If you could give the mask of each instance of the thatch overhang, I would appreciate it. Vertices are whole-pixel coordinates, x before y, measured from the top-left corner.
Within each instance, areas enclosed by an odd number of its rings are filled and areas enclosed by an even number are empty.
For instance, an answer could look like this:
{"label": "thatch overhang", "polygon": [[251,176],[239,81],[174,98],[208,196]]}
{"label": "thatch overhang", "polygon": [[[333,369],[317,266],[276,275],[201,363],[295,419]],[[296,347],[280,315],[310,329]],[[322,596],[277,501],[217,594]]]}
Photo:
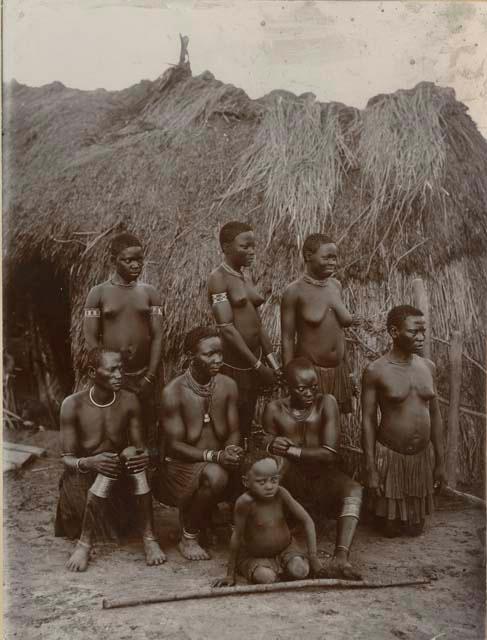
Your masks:
{"label": "thatch overhang", "polygon": [[[162,292],[165,320],[164,357],[171,375],[179,362],[182,335],[192,326],[209,319],[206,297],[206,276],[221,261],[216,234],[226,220],[238,218],[250,221],[256,229],[259,253],[256,275],[268,300],[262,315],[274,339],[278,341],[278,304],[283,289],[301,270],[300,246],[307,232],[326,231],[339,240],[342,283],[349,306],[369,320],[350,340],[352,360],[359,372],[368,359],[385,348],[384,315],[392,305],[411,301],[411,280],[422,276],[430,293],[432,333],[448,342],[454,329],[463,330],[467,355],[480,362],[485,362],[485,323],[487,208],[487,143],[452,90],[421,82],[414,89],[373,97],[363,111],[337,103],[320,103],[309,92],[300,96],[277,90],[258,100],[251,100],[242,90],[219,82],[208,72],[192,77],[188,64],[172,67],[154,82],[145,81],[120,92],[72,90],[56,83],[35,89],[11,82],[6,91],[5,143],[7,176],[5,184],[5,236],[7,279],[14,281],[19,269],[43,263],[64,282],[71,313],[72,356],[76,369],[84,360],[81,326],[83,302],[90,286],[109,275],[108,240],[120,227],[137,232],[146,248],[147,260],[144,277]],[[461,402],[482,412],[485,380],[467,366]],[[482,444],[481,424],[464,416],[464,435]],[[446,367],[446,352],[443,343],[434,343],[434,357]],[[476,451],[466,464],[471,472],[480,462]],[[448,395],[446,370],[441,372],[442,395]],[[357,442],[356,427],[351,427],[350,441]]]}

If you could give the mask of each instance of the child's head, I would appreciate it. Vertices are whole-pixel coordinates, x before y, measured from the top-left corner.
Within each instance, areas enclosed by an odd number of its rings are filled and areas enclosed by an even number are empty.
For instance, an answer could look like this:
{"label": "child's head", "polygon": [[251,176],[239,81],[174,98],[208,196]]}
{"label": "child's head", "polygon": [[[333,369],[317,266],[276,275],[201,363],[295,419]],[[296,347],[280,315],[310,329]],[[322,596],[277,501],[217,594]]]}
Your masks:
{"label": "child's head", "polygon": [[258,500],[266,501],[274,498],[279,488],[279,482],[280,478],[278,460],[273,456],[267,453],[253,452],[245,456],[242,467],[243,474],[242,479],[244,485],[249,493]]}

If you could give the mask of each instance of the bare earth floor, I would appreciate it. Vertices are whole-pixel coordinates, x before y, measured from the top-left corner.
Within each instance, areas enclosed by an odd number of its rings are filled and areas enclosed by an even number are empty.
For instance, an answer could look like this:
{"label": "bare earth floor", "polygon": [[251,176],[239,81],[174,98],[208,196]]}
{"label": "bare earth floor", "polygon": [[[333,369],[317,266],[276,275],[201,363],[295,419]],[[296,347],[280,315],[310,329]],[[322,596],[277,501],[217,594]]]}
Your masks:
{"label": "bare earth floor", "polygon": [[[87,573],[71,574],[63,568],[73,543],[53,537],[53,518],[57,497],[57,484],[61,469],[55,433],[44,432],[28,437],[28,442],[49,448],[49,457],[36,461],[21,473],[5,475],[5,580],[6,586],[4,638],[24,640],[138,640],[261,639],[272,640],[298,638],[332,640],[368,639],[441,640],[484,639],[485,571],[482,567],[483,552],[477,531],[486,524],[484,513],[447,498],[439,498],[436,512],[424,534],[416,539],[383,539],[368,525],[361,525],[354,545],[353,560],[368,580],[396,580],[406,577],[434,577],[429,585],[378,590],[330,590],[253,595],[165,604],[155,604],[123,609],[101,610],[102,598],[163,594],[208,587],[214,578],[224,575],[226,554],[222,542],[213,549],[211,561],[192,564],[180,557],[176,549],[177,511],[156,507],[157,529],[168,555],[168,563],[162,567],[146,568],[141,545],[135,542],[122,548],[107,544],[97,548]],[[333,529],[330,525],[319,538],[319,547],[324,557],[333,550]]]}

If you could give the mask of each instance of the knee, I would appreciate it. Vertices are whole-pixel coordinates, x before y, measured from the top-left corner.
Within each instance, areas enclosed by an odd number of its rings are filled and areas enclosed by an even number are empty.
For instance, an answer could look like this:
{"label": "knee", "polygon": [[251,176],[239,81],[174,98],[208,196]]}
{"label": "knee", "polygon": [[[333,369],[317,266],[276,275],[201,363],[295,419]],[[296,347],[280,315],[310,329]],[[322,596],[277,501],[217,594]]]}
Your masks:
{"label": "knee", "polygon": [[363,487],[357,482],[349,478],[344,487],[343,497],[351,497],[355,498],[362,499],[363,493]]}
{"label": "knee", "polygon": [[300,557],[295,557],[290,560],[286,566],[286,570],[290,577],[297,579],[303,579],[307,577],[309,573],[309,565],[308,561],[304,558]]}
{"label": "knee", "polygon": [[276,582],[277,576],[275,572],[271,568],[260,566],[258,566],[254,571],[252,575],[252,582],[258,584],[268,584]]}
{"label": "knee", "polygon": [[224,491],[228,483],[228,474],[226,470],[215,464],[210,464],[203,470],[203,483],[213,494],[218,495]]}

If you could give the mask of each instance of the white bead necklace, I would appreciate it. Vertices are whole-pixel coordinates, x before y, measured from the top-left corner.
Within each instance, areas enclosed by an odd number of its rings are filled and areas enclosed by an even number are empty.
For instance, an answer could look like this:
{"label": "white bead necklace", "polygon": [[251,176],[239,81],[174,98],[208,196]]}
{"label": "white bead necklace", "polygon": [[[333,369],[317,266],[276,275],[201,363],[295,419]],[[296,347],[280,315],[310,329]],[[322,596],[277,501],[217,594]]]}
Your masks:
{"label": "white bead necklace", "polygon": [[100,404],[96,402],[93,398],[93,394],[94,386],[90,388],[89,393],[89,398],[93,405],[100,408],[105,408],[110,406],[115,402],[117,395],[115,391],[112,393],[114,394],[113,398],[109,403],[105,404]]}

